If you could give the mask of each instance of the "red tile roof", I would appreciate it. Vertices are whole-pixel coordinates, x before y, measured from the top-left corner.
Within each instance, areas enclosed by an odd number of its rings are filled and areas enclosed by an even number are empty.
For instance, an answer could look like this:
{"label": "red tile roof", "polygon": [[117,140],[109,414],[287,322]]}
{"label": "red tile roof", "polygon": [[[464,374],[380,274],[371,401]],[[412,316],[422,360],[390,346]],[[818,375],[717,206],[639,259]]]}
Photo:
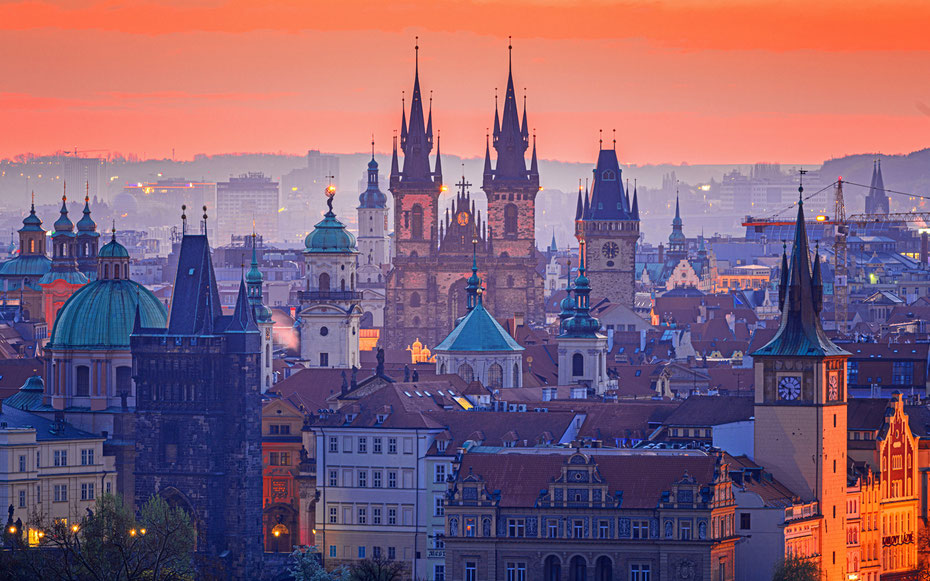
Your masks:
{"label": "red tile roof", "polygon": [[[716,457],[696,455],[607,455],[594,452],[593,455],[601,475],[608,485],[608,497],[614,497],[616,492],[622,491],[622,508],[649,509],[656,507],[664,492],[687,473],[705,486],[714,482]],[[561,468],[569,458],[569,454],[531,454],[509,453],[496,454],[466,453],[457,476],[458,483],[470,473],[483,478],[488,491],[501,490],[500,507],[533,507],[542,490],[548,490],[549,484],[561,474]]]}

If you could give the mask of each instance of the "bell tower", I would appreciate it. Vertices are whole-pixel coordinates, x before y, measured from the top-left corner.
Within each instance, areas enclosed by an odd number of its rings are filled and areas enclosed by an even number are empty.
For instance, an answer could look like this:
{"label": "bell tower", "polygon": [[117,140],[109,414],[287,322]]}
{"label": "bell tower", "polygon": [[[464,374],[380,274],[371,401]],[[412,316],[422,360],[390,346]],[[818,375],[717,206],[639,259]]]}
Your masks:
{"label": "bell tower", "polygon": [[581,243],[581,248],[591,284],[613,303],[633,307],[635,280],[635,247],[639,237],[640,226],[638,204],[635,192],[631,200],[621,181],[621,171],[615,149],[600,148],[590,198],[580,190],[576,212],[576,236]]}
{"label": "bell tower", "polygon": [[394,198],[395,221],[394,226],[396,256],[402,259],[406,257],[424,257],[435,253],[438,243],[437,233],[439,197],[443,189],[438,137],[436,141],[436,155],[435,170],[431,171],[429,155],[433,147],[433,128],[430,99],[428,118],[424,120],[423,103],[418,74],[418,47],[417,43],[415,76],[409,122],[403,109],[400,139],[400,146],[403,153],[403,165],[400,171],[396,138],[394,143],[390,181],[390,190]]}
{"label": "bell tower", "polygon": [[[535,248],[535,199],[539,189],[539,176],[534,135],[532,154],[529,171],[526,166],[525,154],[530,145],[525,96],[523,109],[522,124],[519,119],[510,56],[508,78],[503,114],[499,115],[495,97],[495,113],[493,133],[493,146],[497,155],[496,164],[492,170],[490,151],[490,142],[486,144],[486,155],[482,188],[487,197],[489,237],[493,240],[494,256],[524,257],[531,255]],[[512,53],[512,45],[507,48]]]}
{"label": "bell tower", "polygon": [[848,353],[833,343],[822,329],[820,314],[824,305],[819,250],[811,266],[803,209],[803,201],[799,201],[795,235],[790,261],[785,251],[782,260],[782,277],[779,288],[779,306],[782,313],[780,327],[772,340],[754,353],[755,391],[754,460],[769,470],[806,503],[815,502],[820,516],[819,546],[811,550],[820,556],[824,579],[845,579],[845,507],[847,476],[847,441],[846,374]]}

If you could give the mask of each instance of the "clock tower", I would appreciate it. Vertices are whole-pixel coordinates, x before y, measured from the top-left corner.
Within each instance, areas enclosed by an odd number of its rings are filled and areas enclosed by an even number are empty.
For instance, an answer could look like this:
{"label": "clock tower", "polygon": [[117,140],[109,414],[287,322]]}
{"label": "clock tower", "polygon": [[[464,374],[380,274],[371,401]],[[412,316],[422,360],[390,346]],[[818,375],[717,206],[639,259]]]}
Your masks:
{"label": "clock tower", "polygon": [[815,254],[812,266],[803,212],[800,200],[791,258],[783,254],[778,303],[782,314],[778,331],[770,342],[752,354],[755,374],[755,409],[754,460],[771,472],[806,503],[816,502],[818,517],[811,525],[819,527],[811,553],[820,555],[822,569],[826,579],[845,579],[845,505],[847,477],[847,443],[846,374],[848,353],[833,343],[823,330],[819,316],[824,302],[819,252]]}
{"label": "clock tower", "polygon": [[578,204],[576,212],[576,236],[580,242],[588,277],[592,286],[614,303],[633,308],[635,281],[635,246],[638,239],[640,227],[638,205],[635,193],[630,197],[624,189],[616,151],[612,149],[600,149],[590,199],[579,191]]}

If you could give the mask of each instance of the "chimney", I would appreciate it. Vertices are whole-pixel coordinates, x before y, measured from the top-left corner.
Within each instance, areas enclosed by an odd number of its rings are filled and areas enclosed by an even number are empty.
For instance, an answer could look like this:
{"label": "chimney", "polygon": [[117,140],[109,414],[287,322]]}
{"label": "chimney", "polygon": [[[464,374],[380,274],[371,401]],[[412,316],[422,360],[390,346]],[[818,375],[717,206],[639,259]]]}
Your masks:
{"label": "chimney", "polygon": [[927,255],[930,254],[930,240],[928,240],[928,233],[925,232],[921,234],[920,261],[920,263],[924,265],[930,265],[930,256]]}
{"label": "chimney", "polygon": [[[514,312],[514,321],[515,329],[525,324],[525,312]],[[927,235],[924,235],[925,240]]]}

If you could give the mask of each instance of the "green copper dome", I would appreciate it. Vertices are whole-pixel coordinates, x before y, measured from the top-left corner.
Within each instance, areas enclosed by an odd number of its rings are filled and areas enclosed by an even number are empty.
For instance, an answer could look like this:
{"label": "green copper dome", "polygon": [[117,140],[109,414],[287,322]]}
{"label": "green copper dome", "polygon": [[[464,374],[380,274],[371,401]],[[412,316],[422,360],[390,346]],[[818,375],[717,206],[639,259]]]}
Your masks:
{"label": "green copper dome", "polygon": [[337,220],[331,208],[325,215],[323,220],[319,222],[305,240],[305,253],[352,253],[357,252],[355,236],[346,230],[344,224]]}
{"label": "green copper dome", "polygon": [[477,352],[515,352],[524,350],[491,315],[483,306],[483,303],[479,300],[476,306],[460,321],[449,335],[435,348],[433,352],[459,351]]}
{"label": "green copper dome", "polygon": [[44,231],[41,227],[42,223],[41,219],[39,219],[35,212],[35,207],[33,202],[29,215],[23,220],[23,228],[19,230],[19,232],[34,231]]}
{"label": "green copper dome", "polygon": [[58,270],[52,269],[46,273],[38,280],[37,284],[43,285],[50,284],[59,279],[73,285],[83,285],[87,284],[88,280],[87,276],[78,270]]}
{"label": "green copper dome", "polygon": [[103,258],[129,258],[130,256],[127,249],[113,238],[99,250],[98,257]]}
{"label": "green copper dome", "polygon": [[164,305],[147,289],[134,281],[123,279],[118,280],[108,279],[94,281],[79,289],[64,305],[58,315],[52,332],[49,347],[55,349],[128,349],[130,335],[134,325],[136,309],[138,304],[142,327],[165,328],[167,324],[167,314]]}
{"label": "green copper dome", "polygon": [[30,255],[24,256],[20,255],[3,263],[0,267],[0,276],[7,277],[29,277],[37,279],[48,273],[51,267],[51,260],[47,257],[43,255]]}

